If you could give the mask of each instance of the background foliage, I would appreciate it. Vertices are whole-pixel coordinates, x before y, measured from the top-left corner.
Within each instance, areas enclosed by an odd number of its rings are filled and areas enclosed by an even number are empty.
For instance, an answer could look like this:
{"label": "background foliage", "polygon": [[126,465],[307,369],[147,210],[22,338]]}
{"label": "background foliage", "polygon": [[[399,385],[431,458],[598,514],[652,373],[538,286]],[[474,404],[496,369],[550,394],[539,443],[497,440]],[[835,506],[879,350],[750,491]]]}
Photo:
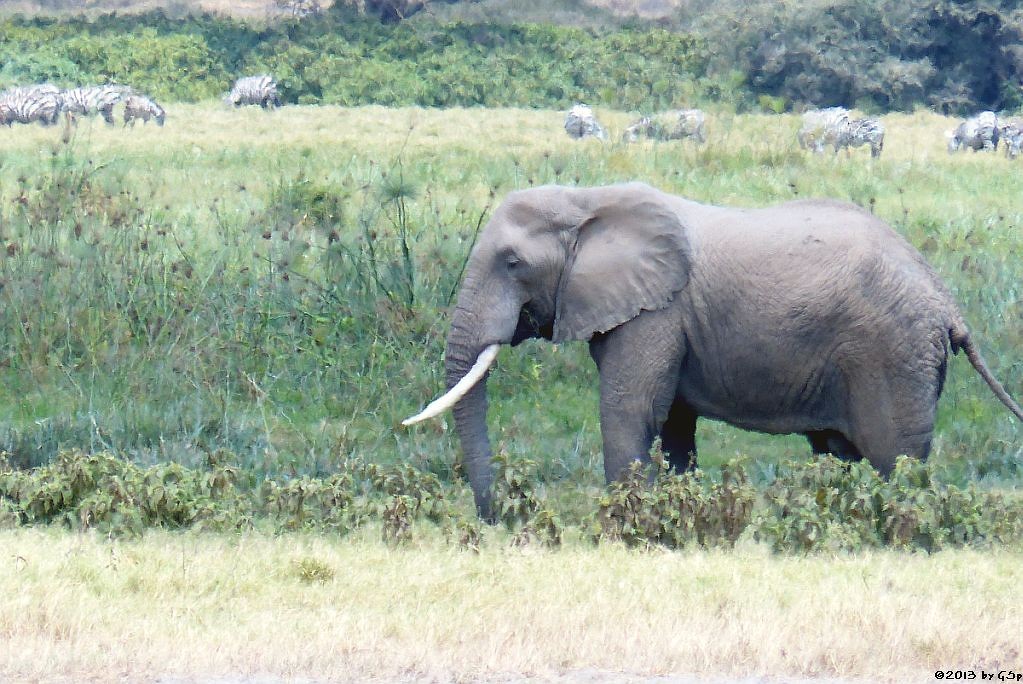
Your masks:
{"label": "background foliage", "polygon": [[179,101],[203,100],[228,91],[232,80],[240,74],[269,71],[278,79],[285,101],[312,103],[448,106],[463,105],[558,107],[579,100],[629,107],[666,108],[691,96],[704,65],[699,40],[689,35],[648,28],[597,31],[545,25],[400,24],[392,27],[350,12],[339,12],[259,27],[212,15],[172,20],[158,13],[136,16],[107,15],[96,19],[10,19],[0,24],[0,85],[45,81],[63,84],[115,81],[130,84],[156,96]]}
{"label": "background foliage", "polygon": [[712,69],[740,71],[753,94],[782,97],[790,104],[859,106],[874,111],[907,110],[923,104],[944,113],[963,113],[975,108],[1016,109],[1023,103],[1020,86],[1023,75],[1023,15],[1012,0],[907,0],[812,0],[805,2],[714,3],[715,9],[696,14],[692,7],[682,25],[719,47]]}
{"label": "background foliage", "polygon": [[114,80],[175,101],[201,101],[226,92],[237,75],[269,70],[281,81],[283,98],[292,103],[379,104],[384,105],[566,107],[576,101],[648,112],[686,105],[716,105],[741,111],[759,107],[772,111],[834,105],[856,106],[869,111],[910,110],[920,105],[956,115],[980,108],[1015,111],[1023,102],[1023,15],[1010,0],[931,1],[927,0],[809,0],[797,2],[705,2],[694,0],[658,22],[622,18],[574,3],[545,3],[542,10],[518,4],[441,3],[406,20],[372,6],[361,14],[346,3],[304,19],[273,19],[257,24],[210,14],[171,18],[159,11],[145,14],[3,20],[0,25],[0,85],[46,81],[67,85]]}

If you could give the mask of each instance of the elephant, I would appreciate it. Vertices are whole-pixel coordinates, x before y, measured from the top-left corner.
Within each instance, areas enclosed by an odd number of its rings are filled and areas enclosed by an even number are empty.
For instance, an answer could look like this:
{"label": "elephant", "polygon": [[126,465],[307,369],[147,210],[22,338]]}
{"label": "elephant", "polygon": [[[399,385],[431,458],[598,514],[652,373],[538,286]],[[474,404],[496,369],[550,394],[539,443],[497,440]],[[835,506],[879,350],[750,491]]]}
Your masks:
{"label": "elephant", "polygon": [[987,367],[949,290],[917,250],[882,220],[857,206],[831,199],[803,200],[757,209],[725,208],[685,200],[639,182],[599,187],[546,186],[511,192],[495,211],[471,252],[453,314],[444,354],[448,392],[403,424],[409,425],[452,408],[478,515],[492,521],[491,488],[493,474],[486,422],[486,376],[500,346],[540,337],[557,343],[585,339],[598,370],[605,479],[610,483],[635,460],[648,460],[653,440],[659,436],[669,465],[679,471],[689,468],[696,458],[695,426],[700,416],[765,434],[804,434],[814,453],[868,461],[885,476],[900,455],[927,458],[950,353],[962,351],[999,400],[1021,421],[1023,412]]}

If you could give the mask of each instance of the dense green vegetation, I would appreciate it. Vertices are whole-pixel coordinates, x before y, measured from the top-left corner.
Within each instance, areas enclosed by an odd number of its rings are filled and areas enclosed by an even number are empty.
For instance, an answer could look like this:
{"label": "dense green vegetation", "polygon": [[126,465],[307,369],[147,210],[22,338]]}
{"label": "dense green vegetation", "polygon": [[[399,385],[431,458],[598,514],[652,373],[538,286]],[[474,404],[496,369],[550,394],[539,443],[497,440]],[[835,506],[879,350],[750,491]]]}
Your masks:
{"label": "dense green vegetation", "polygon": [[765,0],[757,2],[714,3],[716,7],[700,13],[692,12],[683,23],[687,29],[721,47],[711,68],[737,70],[755,95],[782,98],[781,104],[856,105],[869,110],[906,110],[923,105],[944,113],[961,113],[980,108],[1015,111],[1023,102],[1023,65],[1018,47],[1023,39],[1023,22],[1014,0],[838,0],[778,3]]}
{"label": "dense green vegetation", "polygon": [[[163,128],[118,129],[84,121],[76,131],[31,127],[0,131],[5,152],[0,180],[0,450],[9,469],[2,494],[9,522],[75,521],[132,531],[149,524],[290,525],[273,497],[335,496],[336,504],[311,503],[316,526],[334,513],[393,517],[395,537],[406,534],[406,520],[430,519],[408,482],[388,489],[351,463],[379,469],[379,477],[431,482],[429,490],[442,493],[452,526],[472,519],[448,419],[406,431],[393,428],[440,390],[447,313],[476,233],[507,190],[542,183],[595,184],[641,179],[675,193],[715,203],[757,205],[803,196],[837,196],[873,209],[919,247],[954,290],[991,366],[1012,394],[1023,394],[1023,325],[1019,285],[1020,177],[1016,163],[992,154],[946,155],[940,131],[950,122],[934,115],[888,116],[885,156],[814,157],[795,147],[796,116],[711,116],[708,144],[574,142],[564,135],[558,111],[287,107],[275,113],[178,104]],[[680,546],[692,533],[649,525],[688,497],[700,500],[710,544],[752,530],[780,549],[895,544],[888,517],[904,508],[930,531],[897,543],[926,547],[1017,538],[1020,429],[962,358],[955,359],[941,400],[933,458],[906,489],[833,464],[799,468],[810,459],[805,439],[754,435],[705,421],[699,427],[701,478],[669,483],[651,499],[628,487],[607,492],[601,511],[640,511],[633,532],[607,517],[599,534]],[[536,342],[502,353],[491,383],[493,436],[514,474],[499,497],[517,529],[548,539],[564,528],[589,530],[602,487],[594,369],[583,343],[557,346]],[[171,479],[185,494],[171,511],[144,502]],[[627,113],[599,111],[613,134],[630,121]],[[77,490],[82,463],[99,469]],[[348,496],[374,501],[372,508],[347,507]],[[713,507],[746,501],[731,512]]]}
{"label": "dense green vegetation", "polygon": [[642,28],[597,32],[568,27],[533,25],[516,26],[453,24],[430,26],[404,24],[389,26],[347,12],[261,27],[211,15],[174,20],[159,14],[102,17],[95,19],[11,19],[0,23],[0,85],[48,81],[60,84],[81,84],[111,80],[130,84],[157,97],[180,101],[204,100],[227,92],[233,79],[241,74],[268,71],[279,80],[282,96],[289,102],[439,106],[464,105],[558,107],[580,100],[607,103],[626,108],[664,109],[692,97],[704,65],[700,41],[684,34]]}
{"label": "dense green vegetation", "polygon": [[[591,539],[676,548],[732,547],[740,538],[764,543],[778,552],[846,551],[885,546],[930,551],[949,547],[1012,544],[1023,541],[1023,502],[1019,497],[980,489],[972,483],[963,487],[936,484],[927,465],[903,457],[889,480],[884,480],[866,463],[847,465],[830,456],[811,462],[787,462],[768,472],[748,461],[729,462],[713,477],[700,470],[680,476],[669,472],[658,454],[655,459],[661,466],[652,485],[649,470],[638,465],[600,497],[597,508],[570,519],[556,513],[537,491],[536,463],[511,460],[503,453],[496,458],[495,507],[514,544],[560,545],[566,523]],[[141,534],[151,527],[229,531],[257,528],[276,531],[310,530],[345,535],[372,521],[388,543],[403,543],[431,523],[441,528],[447,540],[478,551],[483,531],[457,489],[410,465],[382,466],[357,460],[345,462],[334,476],[319,478],[262,479],[219,461],[225,454],[211,454],[204,468],[195,470],[171,462],[143,468],[107,453],[66,452],[50,465],[30,471],[17,471],[0,462],[0,526],[53,523],[77,530],[95,529],[106,534]]]}
{"label": "dense green vegetation", "polygon": [[780,111],[807,106],[851,105],[873,111],[910,110],[921,105],[957,115],[979,108],[1016,111],[1023,103],[1023,68],[1018,47],[1023,38],[1023,22],[1011,1],[848,0],[781,3],[763,2],[692,2],[658,25],[612,17],[571,3],[527,9],[516,4],[446,3],[401,23],[384,23],[341,4],[316,16],[255,24],[214,15],[171,18],[162,13],[51,18],[9,18],[0,22],[0,85],[46,81],[67,85],[114,80],[174,101],[198,101],[224,94],[237,75],[268,70],[281,81],[283,97],[291,103],[567,107],[577,100],[618,109],[653,111],[684,105],[717,103],[718,107]]}

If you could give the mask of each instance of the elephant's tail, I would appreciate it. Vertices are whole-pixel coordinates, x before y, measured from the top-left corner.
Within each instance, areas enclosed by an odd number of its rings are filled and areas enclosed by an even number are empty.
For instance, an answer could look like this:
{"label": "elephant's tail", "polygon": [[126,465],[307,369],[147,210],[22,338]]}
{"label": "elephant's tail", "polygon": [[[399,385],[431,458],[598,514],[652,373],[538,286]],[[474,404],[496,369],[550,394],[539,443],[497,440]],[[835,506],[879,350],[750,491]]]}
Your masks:
{"label": "elephant's tail", "polygon": [[1023,421],[1023,410],[1008,393],[998,379],[994,377],[980,353],[974,344],[968,332],[953,330],[950,335],[953,351],[958,351],[958,347],[963,349],[971,364],[988,385],[996,396],[1019,420]]}

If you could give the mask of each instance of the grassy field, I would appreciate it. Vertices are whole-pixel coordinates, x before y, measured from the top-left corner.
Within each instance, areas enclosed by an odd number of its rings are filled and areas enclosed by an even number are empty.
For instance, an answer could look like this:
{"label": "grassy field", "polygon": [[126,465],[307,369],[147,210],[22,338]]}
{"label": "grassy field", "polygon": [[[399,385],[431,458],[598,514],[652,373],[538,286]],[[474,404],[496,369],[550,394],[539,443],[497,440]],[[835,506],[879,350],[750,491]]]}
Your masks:
{"label": "grassy field", "polygon": [[556,553],[510,548],[495,541],[478,555],[457,551],[433,539],[395,550],[367,540],[292,535],[284,538],[151,534],[144,541],[111,542],[92,536],[30,530],[1,533],[0,601],[0,676],[6,681],[210,681],[522,681],[630,682],[673,672],[715,682],[770,675],[772,681],[931,681],[937,669],[986,671],[1023,670],[1019,552],[945,552],[930,556],[883,552],[840,557],[777,557],[753,547],[726,553],[639,553],[622,547],[577,545]]}
{"label": "grassy field", "polygon": [[[168,105],[167,126],[0,129],[0,451],[18,469],[47,464],[69,449],[110,453],[143,466],[175,462],[203,470],[211,455],[257,481],[334,475],[350,458],[373,464],[407,464],[438,479],[453,505],[471,516],[448,420],[404,432],[395,426],[440,391],[447,309],[476,229],[508,190],[546,183],[590,185],[636,179],[705,202],[753,207],[798,197],[837,197],[871,208],[921,249],[954,290],[993,370],[1015,396],[1023,396],[1020,166],[998,154],[946,154],[943,134],[954,122],[925,112],[884,116],[888,136],[881,160],[865,152],[814,157],[795,146],[798,117],[709,113],[707,145],[570,141],[562,130],[562,111],[290,107],[271,113],[206,105]],[[935,668],[1021,669],[1019,548],[949,550],[930,555],[877,550],[850,555],[788,556],[743,537],[735,551],[636,551],[617,544],[588,545],[579,522],[594,511],[602,483],[595,375],[584,344],[531,343],[501,353],[491,384],[491,433],[510,460],[533,459],[536,492],[566,525],[561,550],[513,546],[507,532],[485,529],[478,555],[444,543],[440,529],[418,521],[409,543],[382,545],[378,519],[348,535],[148,533],[133,541],[37,528],[0,531],[0,632],[0,679],[80,681],[169,677],[343,680],[549,678],[566,673],[569,681],[676,673],[729,678],[750,675],[928,682]],[[963,359],[954,359],[940,408],[931,473],[943,482],[1019,498],[1021,430]],[[759,483],[786,459],[809,459],[804,439],[755,435],[706,421],[699,428],[702,467],[710,471],[741,455]],[[597,110],[616,141],[633,113]],[[0,528],[12,521],[0,506]]]}
{"label": "grassy field", "polygon": [[[674,193],[713,203],[753,206],[799,197],[834,197],[858,202],[887,219],[923,251],[955,291],[992,367],[1012,393],[1023,394],[1020,276],[1021,176],[1017,165],[997,154],[946,154],[943,133],[953,122],[927,113],[884,117],[889,133],[882,159],[873,162],[862,148],[851,155],[811,157],[795,146],[796,116],[710,115],[708,145],[574,142],[561,131],[562,113],[550,111],[289,107],[272,114],[207,105],[171,105],[167,126],[126,129],[84,122],[65,144],[59,128],[0,129],[0,216],[3,346],[0,377],[9,390],[0,401],[0,445],[26,466],[45,462],[63,447],[108,448],[146,462],[173,460],[195,464],[205,449],[229,449],[244,465],[270,472],[332,472],[339,456],[357,454],[374,461],[411,462],[449,477],[456,449],[443,421],[408,433],[391,429],[439,390],[447,307],[477,226],[508,190],[541,183],[596,184],[639,179]],[[492,387],[494,430],[508,450],[540,460],[549,478],[600,481],[595,376],[584,345],[531,344],[502,353]],[[964,361],[955,360],[942,402],[933,459],[956,477],[1018,480],[1019,429]],[[769,459],[806,453],[802,439],[757,436],[704,422],[699,440],[705,465],[742,453]],[[628,113],[599,111],[615,139],[632,117]]]}

